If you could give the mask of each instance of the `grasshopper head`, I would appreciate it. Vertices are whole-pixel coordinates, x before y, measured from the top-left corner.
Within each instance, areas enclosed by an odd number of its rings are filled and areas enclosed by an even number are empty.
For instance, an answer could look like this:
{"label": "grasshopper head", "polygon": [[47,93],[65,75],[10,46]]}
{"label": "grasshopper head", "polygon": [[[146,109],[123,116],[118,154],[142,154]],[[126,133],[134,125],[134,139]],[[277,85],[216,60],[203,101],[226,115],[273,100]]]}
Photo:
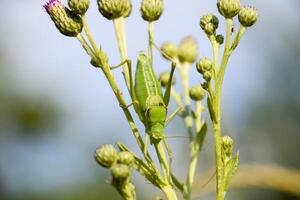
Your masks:
{"label": "grasshopper head", "polygon": [[152,138],[156,140],[160,140],[163,139],[164,135],[165,122],[167,113],[166,108],[163,106],[154,106],[148,109],[150,110],[147,111],[147,115],[150,134]]}

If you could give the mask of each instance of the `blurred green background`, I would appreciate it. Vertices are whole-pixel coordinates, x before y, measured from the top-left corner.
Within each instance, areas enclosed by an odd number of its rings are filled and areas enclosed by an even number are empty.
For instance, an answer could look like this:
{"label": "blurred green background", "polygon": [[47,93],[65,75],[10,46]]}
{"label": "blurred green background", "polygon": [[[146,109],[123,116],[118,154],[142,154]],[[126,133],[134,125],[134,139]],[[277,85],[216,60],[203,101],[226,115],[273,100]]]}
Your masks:
{"label": "blurred green background", "polygon": [[[128,126],[105,80],[100,71],[90,66],[88,58],[77,41],[60,35],[43,9],[44,1],[33,1],[1,0],[0,13],[0,99],[0,200],[30,200],[121,199],[109,184],[109,173],[97,165],[93,158],[94,150],[101,144],[123,141],[133,150],[138,151]],[[225,79],[223,98],[224,132],[234,137],[239,150],[242,164],[277,164],[296,169],[300,169],[300,91],[300,65],[300,4],[298,0],[278,1],[243,0],[244,5],[253,5],[259,10],[260,18],[256,25],[247,31],[240,45],[232,57]],[[165,39],[178,43],[183,36],[191,35],[198,39],[201,56],[212,56],[209,43],[198,24],[200,16],[209,12],[217,13],[216,0],[165,0],[165,12],[155,28],[156,43],[161,44]],[[112,23],[104,19],[97,11],[96,4],[93,0],[87,15],[91,30],[96,40],[109,55],[111,63],[118,64],[119,58]],[[139,1],[133,1],[133,15],[126,21],[130,57],[134,59],[138,51],[147,49],[147,25],[139,16]],[[232,190],[228,195],[228,199],[286,199],[291,200],[300,198],[276,191],[257,189]],[[180,138],[170,140],[173,148],[175,172],[183,179],[187,165],[187,140]],[[213,166],[213,136],[209,134],[201,157],[199,173]],[[160,193],[136,174],[134,178],[139,199],[151,199],[151,195]],[[185,135],[184,126],[180,120],[176,119],[167,132],[171,136]],[[158,72],[168,69],[168,63],[155,53],[155,68]],[[196,83],[201,79],[193,69],[191,82]],[[222,25],[219,31],[224,31],[224,20],[220,18]],[[116,74],[118,81],[122,81],[121,74]],[[213,199],[213,194],[205,199]]]}

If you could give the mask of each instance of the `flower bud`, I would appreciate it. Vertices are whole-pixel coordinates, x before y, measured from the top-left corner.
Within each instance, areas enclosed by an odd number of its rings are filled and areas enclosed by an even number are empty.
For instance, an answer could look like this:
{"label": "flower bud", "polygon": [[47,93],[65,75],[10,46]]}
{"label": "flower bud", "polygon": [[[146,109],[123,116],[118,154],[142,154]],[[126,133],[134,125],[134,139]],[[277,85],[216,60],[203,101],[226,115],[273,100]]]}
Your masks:
{"label": "flower bud", "polygon": [[109,20],[115,19],[121,17],[127,17],[130,15],[132,8],[132,6],[130,0],[98,0],[98,8],[100,12],[103,16]]}
{"label": "flower bud", "polygon": [[160,48],[163,53],[162,56],[167,59],[171,59],[170,58],[172,59],[176,57],[177,57],[178,51],[178,49],[176,45],[170,42],[166,42],[162,44],[161,48]]}
{"label": "flower bud", "polygon": [[252,7],[243,7],[240,11],[238,15],[239,22],[240,22],[242,26],[246,27],[250,27],[251,26],[257,21],[258,17],[258,13],[256,9]]}
{"label": "flower bud", "polygon": [[212,77],[212,72],[210,71],[205,71],[203,74],[203,79],[207,81],[210,81]]}
{"label": "flower bud", "polygon": [[146,21],[148,21],[150,22],[158,20],[162,14],[163,10],[163,1],[161,0],[142,0],[141,9],[140,8],[142,18]]}
{"label": "flower bud", "polygon": [[[168,83],[169,83],[170,73],[168,72],[165,72],[161,73],[161,74],[159,78],[159,82],[160,81],[162,87],[167,87]],[[172,78],[172,85],[174,85],[176,81],[174,75]]]}
{"label": "flower bud", "polygon": [[211,35],[215,34],[216,29],[218,28],[219,22],[218,18],[215,15],[211,14],[207,14],[202,17],[201,16],[200,22],[200,26],[204,31],[207,35]]}
{"label": "flower bud", "polygon": [[111,174],[113,178],[113,180],[118,182],[126,180],[130,175],[130,170],[128,166],[123,164],[115,164],[111,169]]}
{"label": "flower bud", "polygon": [[200,86],[202,85],[196,85],[192,87],[191,87],[189,91],[190,98],[195,101],[201,101],[204,97],[206,93],[206,91]]}
{"label": "flower bud", "polygon": [[231,137],[227,136],[223,136],[221,140],[221,144],[223,151],[225,154],[225,156],[230,157],[232,156],[232,154],[234,143]]}
{"label": "flower bud", "polygon": [[111,145],[110,144],[106,144],[96,149],[95,156],[96,161],[102,166],[108,168],[110,168],[115,162],[117,158],[117,152],[115,148]]}
{"label": "flower bud", "polygon": [[120,152],[118,155],[118,157],[117,162],[121,164],[128,165],[126,166],[130,166],[132,165],[134,161],[134,156],[129,152],[127,152],[123,151],[125,152]]}
{"label": "flower bud", "polygon": [[216,36],[216,40],[220,45],[223,44],[224,40],[224,36],[220,34]]}
{"label": "flower bud", "polygon": [[196,65],[197,70],[200,74],[204,74],[206,72],[211,71],[213,65],[211,60],[209,58],[205,57],[206,58],[202,58],[201,61],[200,59]]}
{"label": "flower bud", "polygon": [[196,40],[193,37],[189,36],[187,37],[185,37],[181,42],[178,49],[178,57],[179,61],[183,63],[184,62],[193,63],[197,59],[198,53],[198,49]]}
{"label": "flower bud", "polygon": [[78,15],[71,11],[67,8],[58,0],[50,0],[44,7],[46,11],[50,16],[55,25],[60,32],[64,35],[72,37],[76,37],[79,33],[81,33],[83,26],[81,18]]}
{"label": "flower bud", "polygon": [[81,15],[85,14],[88,9],[90,4],[90,0],[68,0],[68,4],[71,10],[75,13]]}
{"label": "flower bud", "polygon": [[241,7],[240,0],[218,0],[217,5],[218,9],[220,14],[226,18],[230,18],[230,19],[237,15],[239,12]]}

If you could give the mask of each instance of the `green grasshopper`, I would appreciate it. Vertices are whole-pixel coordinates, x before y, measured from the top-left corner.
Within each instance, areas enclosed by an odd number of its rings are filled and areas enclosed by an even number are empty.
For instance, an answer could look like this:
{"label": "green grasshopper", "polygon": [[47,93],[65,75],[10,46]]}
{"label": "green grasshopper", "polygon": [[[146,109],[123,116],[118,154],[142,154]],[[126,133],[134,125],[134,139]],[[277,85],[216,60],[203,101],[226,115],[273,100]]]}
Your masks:
{"label": "green grasshopper", "polygon": [[[139,53],[138,58],[135,76],[135,84],[133,84],[132,72],[131,65],[131,60],[124,61],[127,62],[130,76],[130,94],[133,102],[128,106],[133,105],[135,110],[145,127],[146,136],[145,143],[145,150],[147,150],[148,141],[150,135],[150,142],[153,144],[157,144],[163,139],[170,156],[170,150],[165,140],[165,136],[164,131],[165,127],[174,117],[182,108],[179,108],[172,114],[167,118],[167,107],[169,103],[170,97],[172,79],[175,69],[175,63],[172,64],[169,83],[167,87],[164,95],[162,95],[162,91],[161,86],[153,69],[149,57],[143,53]],[[124,62],[119,65],[110,69],[113,69],[120,66],[125,63]]]}
{"label": "green grasshopper", "polygon": [[174,72],[175,68],[175,64],[173,62],[170,77],[169,84],[167,87],[163,97],[162,92],[161,86],[154,71],[152,67],[151,62],[148,56],[142,53],[141,52],[138,56],[135,78],[134,93],[132,96],[134,101],[138,103],[135,104],[135,109],[138,114],[140,119],[143,123],[145,127],[146,137],[145,141],[146,145],[145,150],[147,150],[148,141],[149,135],[151,144],[156,144],[163,140],[170,155],[170,150],[165,140],[165,136],[164,131],[165,127],[172,119],[180,109],[177,109],[167,120],[167,107],[169,103],[170,97],[172,79]]}

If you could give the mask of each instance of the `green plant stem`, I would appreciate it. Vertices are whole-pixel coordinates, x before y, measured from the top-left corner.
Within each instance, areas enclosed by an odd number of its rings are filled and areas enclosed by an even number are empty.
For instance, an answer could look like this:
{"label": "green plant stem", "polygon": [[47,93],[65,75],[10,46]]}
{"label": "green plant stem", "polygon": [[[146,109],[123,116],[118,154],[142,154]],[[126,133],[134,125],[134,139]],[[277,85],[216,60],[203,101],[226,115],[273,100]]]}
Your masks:
{"label": "green plant stem", "polygon": [[161,141],[156,144],[154,144],[156,152],[158,156],[159,161],[164,177],[165,181],[169,184],[171,184],[171,175],[170,166],[164,149],[163,142],[164,141]]}
{"label": "green plant stem", "polygon": [[212,101],[213,109],[217,118],[214,120],[212,120],[213,124],[214,135],[215,145],[216,169],[217,177],[216,175],[217,182],[216,186],[217,192],[217,200],[223,200],[225,196],[225,192],[223,176],[223,169],[221,153],[221,134],[222,136],[221,129],[221,98],[224,75],[230,54],[230,44],[231,32],[233,24],[233,23],[232,19],[226,19],[227,26],[226,31],[226,38],[224,51],[222,60],[219,72],[218,72],[215,84],[215,89]]}
{"label": "green plant stem", "polygon": [[161,188],[163,192],[166,196],[168,200],[176,200],[178,199],[175,191],[173,187],[169,185]]}
{"label": "green plant stem", "polygon": [[161,168],[164,175],[165,183],[166,185],[162,187],[161,188],[168,200],[177,200],[177,197],[175,191],[173,187],[171,175],[171,171],[170,167],[166,154],[165,149],[164,151],[163,141],[158,142],[160,143],[154,144]]}
{"label": "green plant stem", "polygon": [[209,40],[210,40],[213,50],[213,78],[215,81],[218,73],[219,67],[218,55],[219,57],[219,49],[220,45],[219,44],[216,40],[215,36],[214,35],[210,35],[212,36],[209,36]]}
{"label": "green plant stem", "polygon": [[195,119],[195,125],[196,133],[198,133],[200,131],[201,127],[201,114],[203,110],[203,107],[201,101],[197,101],[196,104]]}
{"label": "green plant stem", "polygon": [[99,50],[91,35],[88,24],[86,18],[86,17],[84,14],[82,17],[83,27],[86,35],[89,41],[92,46],[93,49],[96,54],[100,53],[99,52]]}
{"label": "green plant stem", "polygon": [[149,42],[148,47],[148,55],[150,59],[151,64],[152,66],[153,60],[153,53],[152,46],[154,39],[154,22],[149,22],[148,27],[148,44]]}
{"label": "green plant stem", "polygon": [[236,36],[235,37],[235,38],[230,49],[230,52],[232,52],[237,46],[240,40],[244,34],[246,30],[246,27],[245,27],[241,25]]}
{"label": "green plant stem", "polygon": [[[184,194],[184,199],[186,200],[190,200],[191,198],[192,188],[194,180],[199,155],[200,151],[200,144],[197,140],[197,136],[195,139],[195,140],[190,143],[191,150],[190,153],[190,160],[188,174],[185,187]],[[197,135],[200,131],[201,127],[201,113],[203,110],[202,106],[201,101],[197,101],[196,104],[196,108],[194,120],[195,122],[195,127]]]}
{"label": "green plant stem", "polygon": [[80,34],[78,34],[77,37],[78,41],[79,41],[86,52],[92,59],[96,60],[97,58],[93,50],[89,45],[82,35]]}
{"label": "green plant stem", "polygon": [[[126,39],[125,22],[123,17],[121,17],[113,20],[114,28],[117,40],[119,52],[121,59],[121,61],[123,61],[127,59],[128,57]],[[128,90],[130,90],[130,80],[128,68],[127,63],[124,63],[123,68],[123,74]]]}
{"label": "green plant stem", "polygon": [[177,64],[182,81],[183,85],[184,95],[183,93],[184,103],[185,104],[184,107],[185,111],[184,112],[184,120],[186,127],[187,127],[190,141],[193,141],[194,137],[193,128],[193,122],[191,114],[190,102],[189,91],[189,74],[190,64],[185,62],[183,66],[181,66],[178,64]]}

